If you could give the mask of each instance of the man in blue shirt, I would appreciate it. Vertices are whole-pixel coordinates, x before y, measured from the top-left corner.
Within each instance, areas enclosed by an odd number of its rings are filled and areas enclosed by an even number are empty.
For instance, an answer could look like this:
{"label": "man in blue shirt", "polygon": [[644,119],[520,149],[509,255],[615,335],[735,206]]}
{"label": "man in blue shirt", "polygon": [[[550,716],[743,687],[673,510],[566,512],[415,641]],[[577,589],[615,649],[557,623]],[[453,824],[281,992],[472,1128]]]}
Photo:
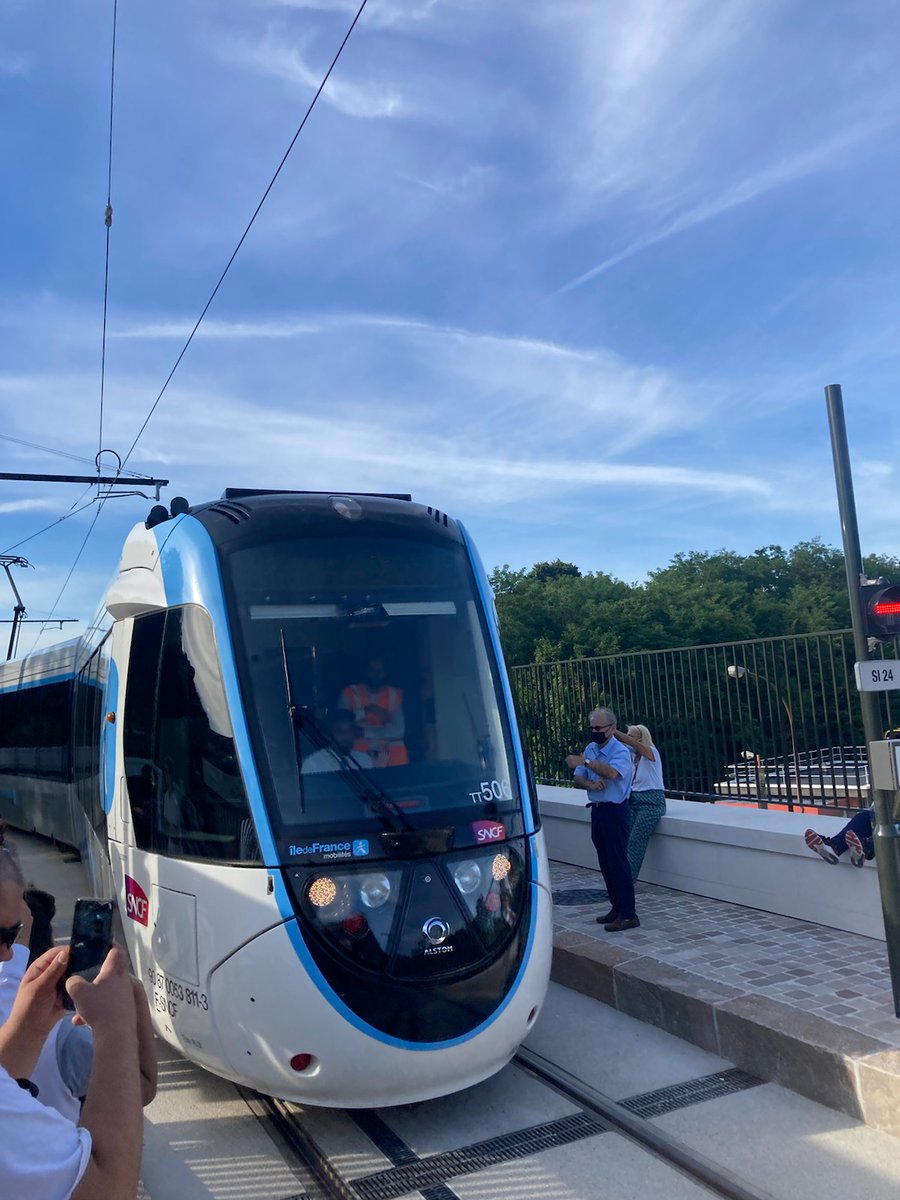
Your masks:
{"label": "man in blue shirt", "polygon": [[640,923],[636,913],[634,888],[627,856],[629,821],[628,798],[633,780],[633,765],[630,750],[613,736],[617,726],[617,716],[608,707],[593,710],[589,717],[591,741],[580,755],[569,755],[566,760],[568,766],[574,769],[573,786],[589,793],[588,807],[591,811],[591,836],[611,906],[610,911],[597,919],[609,933],[638,927]]}

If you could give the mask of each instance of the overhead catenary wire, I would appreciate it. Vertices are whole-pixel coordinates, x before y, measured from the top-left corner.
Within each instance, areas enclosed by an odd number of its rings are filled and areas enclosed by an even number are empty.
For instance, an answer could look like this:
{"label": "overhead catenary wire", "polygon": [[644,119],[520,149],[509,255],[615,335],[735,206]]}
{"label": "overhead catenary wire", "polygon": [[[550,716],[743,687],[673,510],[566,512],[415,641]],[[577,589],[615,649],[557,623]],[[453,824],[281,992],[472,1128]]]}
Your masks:
{"label": "overhead catenary wire", "polygon": [[[304,128],[369,0],[362,1],[276,169],[263,193],[183,346],[116,472],[119,476],[124,470],[218,292]],[[31,647],[33,651],[46,625],[50,623],[74,573],[109,496],[108,492],[99,502],[96,512],[48,616],[42,623]],[[108,181],[109,187],[106,215],[107,236],[106,277],[108,281],[109,241],[112,215],[111,202],[112,141],[115,56],[115,28],[117,0],[114,0],[110,116]],[[104,391],[106,327],[108,287],[105,283],[101,368],[100,433],[102,450],[103,397]]]}
{"label": "overhead catenary wire", "polygon": [[[0,439],[21,446],[89,465],[98,468],[97,457],[90,458],[9,435],[0,433]],[[141,473],[133,471],[123,471],[122,473],[138,479],[143,478]]]}
{"label": "overhead catenary wire", "polygon": [[98,447],[98,475],[100,471],[99,462],[103,447],[103,430],[108,308],[110,250],[111,232],[113,212],[111,194],[112,180],[115,84],[116,37],[117,25],[117,0],[113,0],[110,87],[107,183],[107,199],[104,219],[106,228],[102,322]]}
{"label": "overhead catenary wire", "polygon": [[[96,502],[93,496],[87,503],[81,504],[77,507],[77,500],[70,509],[51,522],[3,550],[0,553],[7,554],[39,536],[84,511]],[[93,490],[93,482],[81,495],[81,500],[88,491]]]}
{"label": "overhead catenary wire", "polygon": [[[104,264],[104,277],[102,317],[98,444],[98,452],[95,460],[98,478],[101,474],[101,459],[103,452],[103,429],[109,286],[110,241],[112,221],[112,204],[111,200],[115,90],[115,68],[118,0],[113,0],[112,13],[110,88],[107,169],[107,198],[104,217],[106,230]],[[50,623],[74,573],[110,493],[100,498],[98,484],[97,510],[86,532],[72,564],[47,618],[41,623],[30,650],[34,649],[46,626]],[[22,545],[73,516],[95,502],[93,497],[86,505],[76,508],[77,500],[68,513],[22,540],[16,545]],[[121,475],[125,463],[120,463],[116,475]]]}
{"label": "overhead catenary wire", "polygon": [[96,525],[104,506],[104,500],[98,504],[97,510],[87,530],[66,577],[59,591],[47,617],[42,620],[28,653],[33,652],[46,626],[53,622],[53,618],[90,538]]}
{"label": "overhead catenary wire", "polygon": [[362,1],[304,115],[285,152],[246,226],[162,386],[151,406],[130,447],[123,459],[123,467],[129,460],[164,395],[172,379],[251,229],[307,122],[369,0]]}

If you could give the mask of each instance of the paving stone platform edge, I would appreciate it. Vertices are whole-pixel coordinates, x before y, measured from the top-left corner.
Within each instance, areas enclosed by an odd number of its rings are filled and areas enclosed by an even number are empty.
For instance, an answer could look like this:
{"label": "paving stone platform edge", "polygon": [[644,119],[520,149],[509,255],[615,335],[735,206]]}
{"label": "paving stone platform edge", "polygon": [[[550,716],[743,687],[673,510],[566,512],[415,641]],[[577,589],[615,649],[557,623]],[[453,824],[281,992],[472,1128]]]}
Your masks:
{"label": "paving stone platform edge", "polygon": [[900,1136],[900,1049],[759,994],[748,993],[646,956],[568,930],[555,936],[551,979],[727,1059],[759,1077],[781,1085],[893,1135]]}

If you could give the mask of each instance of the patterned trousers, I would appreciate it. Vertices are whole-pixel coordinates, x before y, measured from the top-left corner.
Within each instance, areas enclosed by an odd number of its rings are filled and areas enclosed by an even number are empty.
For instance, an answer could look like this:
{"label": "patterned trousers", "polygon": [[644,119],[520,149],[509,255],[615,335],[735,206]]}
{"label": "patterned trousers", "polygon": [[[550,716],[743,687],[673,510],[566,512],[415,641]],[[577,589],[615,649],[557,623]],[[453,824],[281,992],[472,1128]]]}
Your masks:
{"label": "patterned trousers", "polygon": [[662,790],[633,791],[628,801],[630,822],[627,851],[627,855],[633,881],[637,880],[650,837],[659,821],[666,811],[665,796]]}

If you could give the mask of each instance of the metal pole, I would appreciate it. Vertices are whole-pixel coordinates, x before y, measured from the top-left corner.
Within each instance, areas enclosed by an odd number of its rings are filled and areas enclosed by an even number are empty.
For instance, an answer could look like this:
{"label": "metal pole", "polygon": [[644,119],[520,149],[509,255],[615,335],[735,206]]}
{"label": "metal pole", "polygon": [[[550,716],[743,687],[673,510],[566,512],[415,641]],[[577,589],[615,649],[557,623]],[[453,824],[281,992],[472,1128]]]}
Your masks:
{"label": "metal pole", "polygon": [[[881,741],[880,711],[875,693],[861,692],[860,697],[869,764],[869,780],[875,815],[874,839],[888,955],[896,1016],[900,1018],[900,825],[894,817],[894,793],[874,787],[870,743]],[[828,385],[825,390],[841,526],[856,659],[862,663],[870,659],[860,589],[863,571],[842,396],[841,385]]]}
{"label": "metal pole", "polygon": [[[12,626],[7,654],[7,661],[12,659],[17,639],[19,624],[27,612],[15,585],[10,569],[10,562],[16,562],[16,560],[2,561],[3,567],[7,575],[9,583],[15,598]],[[23,563],[24,560],[17,560]]]}
{"label": "metal pole", "polygon": [[795,789],[797,798],[798,806],[802,808],[803,803],[798,752],[797,747],[793,714],[792,709],[788,702],[785,698],[781,697],[781,702],[784,707],[788,720],[791,742],[792,754],[795,777]]}

